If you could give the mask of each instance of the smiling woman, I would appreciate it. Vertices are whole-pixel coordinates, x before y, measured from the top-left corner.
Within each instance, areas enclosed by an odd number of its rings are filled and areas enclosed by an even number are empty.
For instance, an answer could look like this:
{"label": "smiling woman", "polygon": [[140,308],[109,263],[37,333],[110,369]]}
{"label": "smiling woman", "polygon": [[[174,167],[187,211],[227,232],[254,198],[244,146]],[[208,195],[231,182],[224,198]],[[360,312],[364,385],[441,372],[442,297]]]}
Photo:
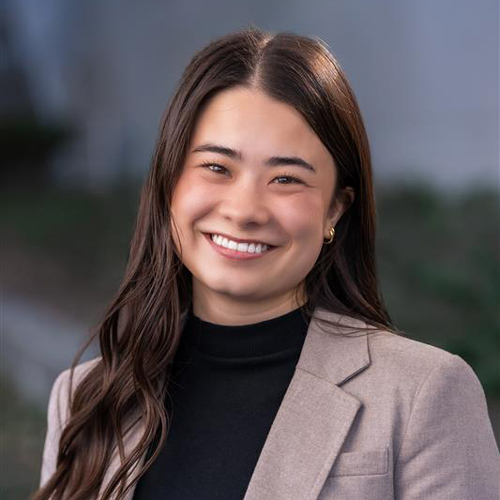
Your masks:
{"label": "smiling woman", "polygon": [[[354,197],[352,188],[338,189],[338,202],[331,206],[336,180],[336,168],[331,154],[298,111],[289,105],[270,97],[256,86],[248,87],[240,85],[221,91],[211,99],[198,118],[182,172],[173,194],[171,210],[177,249],[182,249],[182,261],[192,275],[193,310],[196,316],[213,323],[236,325],[266,320],[281,315],[306,303],[305,279],[321,252],[323,238],[328,238],[330,228],[334,227]],[[217,138],[224,138],[224,145],[215,144]],[[220,235],[217,240],[205,236]],[[294,182],[277,182],[289,178]],[[295,170],[293,175],[288,174],[288,170]]]}
{"label": "smiling woman", "polygon": [[489,418],[483,389],[472,368],[458,356],[406,337],[393,326],[380,294],[375,264],[375,209],[369,146],[358,104],[341,69],[322,41],[287,33],[272,34],[253,28],[216,39],[194,56],[184,72],[162,122],[151,170],[143,190],[125,278],[95,335],[99,337],[102,355],[88,362],[78,363],[91,338],[77,355],[71,368],[58,375],[51,392],[40,487],[31,499],[113,500],[243,498],[247,500],[441,498],[497,498],[500,457]]}

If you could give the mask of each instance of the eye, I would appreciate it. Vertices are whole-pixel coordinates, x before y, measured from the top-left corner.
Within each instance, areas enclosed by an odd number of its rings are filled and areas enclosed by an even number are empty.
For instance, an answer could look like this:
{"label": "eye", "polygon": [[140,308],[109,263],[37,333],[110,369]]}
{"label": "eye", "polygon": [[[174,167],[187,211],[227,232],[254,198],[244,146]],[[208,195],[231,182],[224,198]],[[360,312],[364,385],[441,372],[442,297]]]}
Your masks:
{"label": "eye", "polygon": [[[284,172],[286,173],[277,177],[272,180],[281,179],[285,179],[287,182],[278,182],[278,184],[286,185],[293,184],[304,184],[304,182],[293,174]],[[219,164],[212,162],[208,161],[200,164],[200,166],[207,169],[212,172],[217,173],[221,173],[228,172],[227,168]]]}
{"label": "eye", "polygon": [[303,184],[303,181],[301,180],[297,177],[293,175],[288,173],[284,173],[284,174],[278,177],[275,178],[278,179],[287,179],[292,182],[278,182],[278,184],[289,184],[296,183]]}
{"label": "eye", "polygon": [[[222,172],[220,171],[225,170],[227,171],[226,167],[223,166],[216,163],[210,162],[204,162],[200,165],[205,168],[206,168],[211,171],[217,173]],[[215,169],[210,168],[212,167],[215,167]]]}

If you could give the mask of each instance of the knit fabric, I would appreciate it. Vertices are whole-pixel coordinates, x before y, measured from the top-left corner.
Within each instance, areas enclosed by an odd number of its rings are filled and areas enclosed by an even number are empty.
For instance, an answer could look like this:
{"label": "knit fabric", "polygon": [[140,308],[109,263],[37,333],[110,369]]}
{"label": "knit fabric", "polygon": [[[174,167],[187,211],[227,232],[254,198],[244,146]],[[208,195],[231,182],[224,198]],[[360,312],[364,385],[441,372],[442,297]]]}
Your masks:
{"label": "knit fabric", "polygon": [[133,500],[235,500],[243,498],[266,438],[291,379],[301,351],[308,327],[302,306],[276,318],[252,324],[232,326],[209,323],[195,316],[191,307],[181,338],[181,342],[175,358],[168,394],[165,399],[166,408],[172,412],[172,423],[166,442],[154,463],[140,480],[134,493]]}

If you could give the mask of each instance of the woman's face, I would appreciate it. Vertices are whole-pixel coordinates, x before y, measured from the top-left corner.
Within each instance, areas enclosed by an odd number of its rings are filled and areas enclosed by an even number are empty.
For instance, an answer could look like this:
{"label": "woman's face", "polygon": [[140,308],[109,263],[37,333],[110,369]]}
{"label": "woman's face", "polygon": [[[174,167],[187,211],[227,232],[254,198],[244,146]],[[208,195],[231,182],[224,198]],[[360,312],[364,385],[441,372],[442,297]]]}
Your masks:
{"label": "woman's face", "polygon": [[[294,300],[294,291],[303,289],[304,279],[314,266],[330,228],[340,217],[344,209],[339,202],[331,213],[327,213],[336,180],[336,170],[331,155],[298,111],[288,105],[269,97],[260,90],[237,87],[217,93],[207,104],[199,115],[180,179],[174,191],[172,201],[172,220],[176,247],[182,246],[182,261],[192,274],[194,313],[202,319],[219,324],[246,324],[265,320],[289,312],[307,300],[301,292],[298,305]],[[272,246],[263,252],[260,243]],[[248,243],[239,247],[240,239]],[[219,234],[215,242],[210,238]]]}

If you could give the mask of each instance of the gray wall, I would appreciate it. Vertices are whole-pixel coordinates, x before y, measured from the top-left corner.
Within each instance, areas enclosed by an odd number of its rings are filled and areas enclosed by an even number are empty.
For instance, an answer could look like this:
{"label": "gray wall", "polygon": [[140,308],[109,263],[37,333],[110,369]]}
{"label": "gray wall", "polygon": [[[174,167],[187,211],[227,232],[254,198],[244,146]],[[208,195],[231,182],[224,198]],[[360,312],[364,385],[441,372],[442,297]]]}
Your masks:
{"label": "gray wall", "polygon": [[180,2],[123,0],[8,0],[5,6],[17,59],[26,70],[31,97],[40,114],[48,118],[61,118],[76,124],[80,132],[79,138],[54,161],[58,180],[86,182],[90,185],[106,185],[127,172],[142,177],[148,167],[161,115],[183,68],[193,54],[212,38],[253,23],[272,31],[288,30],[325,40],[343,65],[359,99],[372,143],[376,181],[389,182],[422,176],[439,185],[455,190],[477,184],[498,184],[499,142],[499,7],[497,0],[346,0],[272,1],[192,0]]}

